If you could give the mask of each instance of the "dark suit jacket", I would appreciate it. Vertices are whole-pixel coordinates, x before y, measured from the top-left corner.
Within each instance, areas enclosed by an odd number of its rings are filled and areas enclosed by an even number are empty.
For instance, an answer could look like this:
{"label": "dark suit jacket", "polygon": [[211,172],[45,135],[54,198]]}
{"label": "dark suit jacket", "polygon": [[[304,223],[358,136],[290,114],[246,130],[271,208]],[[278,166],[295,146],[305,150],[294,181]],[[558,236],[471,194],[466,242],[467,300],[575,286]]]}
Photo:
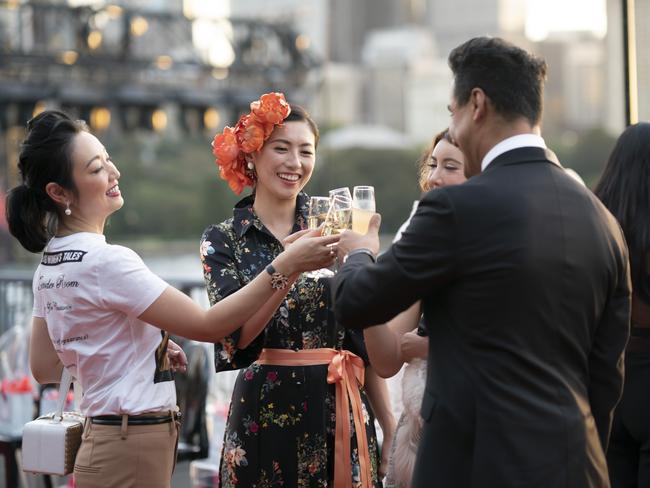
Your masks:
{"label": "dark suit jacket", "polygon": [[617,222],[589,190],[567,175],[550,151],[529,147],[512,150],[496,158],[485,171],[462,185],[427,192],[403,237],[372,265],[367,255],[355,254],[340,269],[334,287],[336,317],[345,327],[360,328],[383,323],[421,298],[430,340],[427,383],[421,412],[425,422],[414,475],[414,487],[582,488],[610,486],[603,452],[609,435],[613,410],[621,393],[623,373],[622,359],[629,332],[630,284],[626,244]]}

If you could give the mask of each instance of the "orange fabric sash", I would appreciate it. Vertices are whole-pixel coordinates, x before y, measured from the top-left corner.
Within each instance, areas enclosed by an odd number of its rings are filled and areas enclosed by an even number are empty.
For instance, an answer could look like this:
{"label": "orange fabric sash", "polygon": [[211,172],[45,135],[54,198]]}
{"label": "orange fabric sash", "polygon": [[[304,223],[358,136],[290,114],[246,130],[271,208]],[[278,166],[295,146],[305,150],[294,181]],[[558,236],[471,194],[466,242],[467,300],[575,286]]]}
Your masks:
{"label": "orange fabric sash", "polygon": [[257,363],[263,365],[294,366],[306,366],[328,364],[328,371],[327,382],[336,384],[336,419],[334,485],[338,488],[352,488],[351,452],[350,447],[350,425],[349,406],[351,403],[359,456],[361,488],[372,488],[371,467],[367,437],[364,423],[359,385],[363,385],[365,369],[362,359],[349,351],[326,348],[299,350],[270,349],[264,348],[261,353]]}

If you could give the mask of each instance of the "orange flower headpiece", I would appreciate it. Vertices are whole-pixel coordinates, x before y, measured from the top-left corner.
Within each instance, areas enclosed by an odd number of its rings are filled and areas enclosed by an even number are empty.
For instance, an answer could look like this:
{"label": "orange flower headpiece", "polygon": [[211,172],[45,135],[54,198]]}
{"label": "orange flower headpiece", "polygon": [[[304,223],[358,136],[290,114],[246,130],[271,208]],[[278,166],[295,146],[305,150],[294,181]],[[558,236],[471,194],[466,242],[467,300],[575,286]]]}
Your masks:
{"label": "orange flower headpiece", "polygon": [[247,171],[245,155],[259,150],[270,135],[276,125],[281,125],[285,118],[290,114],[291,110],[282,93],[275,92],[262,95],[259,100],[250,103],[251,113],[241,116],[234,127],[226,126],[222,132],[216,135],[212,143],[213,150],[219,170],[220,177],[227,182],[232,191],[239,195],[245,186],[253,186],[254,181],[251,172]]}

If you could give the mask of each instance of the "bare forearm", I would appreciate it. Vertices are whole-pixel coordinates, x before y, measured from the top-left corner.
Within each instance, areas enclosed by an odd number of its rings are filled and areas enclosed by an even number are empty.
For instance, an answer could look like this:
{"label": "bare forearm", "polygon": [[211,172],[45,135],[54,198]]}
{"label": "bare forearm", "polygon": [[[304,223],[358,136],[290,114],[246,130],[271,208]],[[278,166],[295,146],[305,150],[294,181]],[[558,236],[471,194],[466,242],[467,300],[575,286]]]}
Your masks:
{"label": "bare forearm", "polygon": [[365,385],[368,398],[374,413],[384,433],[392,434],[395,428],[396,423],[392,411],[391,402],[386,380],[378,375],[372,366],[366,368],[365,377]]}
{"label": "bare forearm", "polygon": [[421,306],[419,300],[406,310],[384,325],[372,327],[364,329],[364,337],[371,364],[379,376],[386,378],[393,376],[400,370],[404,362],[404,358],[401,351],[401,337],[406,333],[416,328],[420,316]]}
{"label": "bare forearm", "polygon": [[271,287],[271,276],[264,271],[242,288],[218,302],[206,311],[184,294],[172,287],[168,287],[154,303],[140,315],[140,319],[155,326],[168,331],[173,334],[200,341],[215,342],[230,334],[247,322],[258,312],[258,304],[265,303],[272,298],[277,291]]}
{"label": "bare forearm", "polygon": [[370,404],[380,426],[382,431],[383,437],[381,448],[381,460],[378,469],[379,478],[383,478],[386,475],[388,468],[393,439],[395,435],[396,423],[392,411],[389,393],[385,379],[379,377],[372,367],[366,368],[366,390]]}

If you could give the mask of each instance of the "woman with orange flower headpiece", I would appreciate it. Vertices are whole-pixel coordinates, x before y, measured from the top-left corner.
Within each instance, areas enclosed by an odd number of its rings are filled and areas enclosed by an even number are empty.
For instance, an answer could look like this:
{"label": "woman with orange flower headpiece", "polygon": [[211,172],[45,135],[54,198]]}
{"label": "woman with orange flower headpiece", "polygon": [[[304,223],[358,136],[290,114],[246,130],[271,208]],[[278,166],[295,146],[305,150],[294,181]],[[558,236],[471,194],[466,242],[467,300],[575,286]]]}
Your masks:
{"label": "woman with orange flower headpiece", "polygon": [[[309,277],[297,266],[278,269],[268,265],[289,243],[287,237],[307,227],[307,196],[302,190],[312,175],[319,135],[317,127],[305,110],[298,106],[289,106],[282,94],[270,92],[251,104],[251,113],[242,116],[234,127],[227,127],[213,140],[213,150],[221,176],[238,195],[247,185],[254,191],[235,206],[232,218],[207,228],[202,237],[200,249],[209,298],[212,305],[230,295],[241,293],[258,274],[271,274],[276,294],[264,303],[251,303],[257,314],[230,335],[215,344],[215,365],[217,371],[240,369],[233,393],[220,465],[220,487],[281,486],[378,486],[378,450],[372,413],[363,389],[365,363],[357,354],[365,355],[362,346],[354,346],[347,332],[335,322],[330,306],[328,279]],[[336,252],[332,248],[332,264]],[[260,324],[266,325],[260,334]]]}

